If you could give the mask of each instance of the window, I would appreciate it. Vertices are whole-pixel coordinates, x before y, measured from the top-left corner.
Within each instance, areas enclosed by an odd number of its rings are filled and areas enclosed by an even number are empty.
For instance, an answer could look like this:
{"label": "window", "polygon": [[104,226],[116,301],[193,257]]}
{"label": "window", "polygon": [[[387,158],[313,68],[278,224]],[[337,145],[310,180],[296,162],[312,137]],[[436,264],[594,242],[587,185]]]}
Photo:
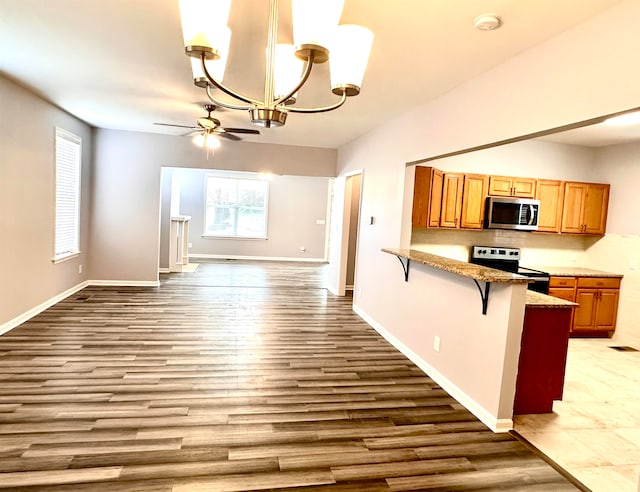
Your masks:
{"label": "window", "polygon": [[63,259],[79,253],[79,226],[80,192],[81,148],[81,138],[60,128],[56,128],[55,151],[55,248],[54,261]]}
{"label": "window", "polygon": [[247,238],[267,238],[267,220],[268,182],[255,179],[241,179],[207,176],[206,180],[205,227],[204,236]]}

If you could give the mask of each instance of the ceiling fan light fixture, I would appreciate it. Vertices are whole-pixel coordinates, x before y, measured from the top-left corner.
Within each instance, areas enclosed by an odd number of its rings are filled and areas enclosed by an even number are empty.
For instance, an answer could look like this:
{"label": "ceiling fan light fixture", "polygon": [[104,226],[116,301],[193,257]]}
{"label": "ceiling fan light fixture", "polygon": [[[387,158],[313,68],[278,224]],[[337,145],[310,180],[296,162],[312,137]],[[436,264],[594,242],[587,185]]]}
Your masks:
{"label": "ceiling fan light fixture", "polygon": [[204,133],[197,133],[192,139],[192,141],[196,146],[200,147],[204,147],[205,143],[205,137]]}
{"label": "ceiling fan light fixture", "polygon": [[330,70],[332,92],[339,95],[345,90],[347,96],[357,95],[360,91],[373,41],[373,33],[365,27],[357,25],[339,25],[335,31],[331,49]]}

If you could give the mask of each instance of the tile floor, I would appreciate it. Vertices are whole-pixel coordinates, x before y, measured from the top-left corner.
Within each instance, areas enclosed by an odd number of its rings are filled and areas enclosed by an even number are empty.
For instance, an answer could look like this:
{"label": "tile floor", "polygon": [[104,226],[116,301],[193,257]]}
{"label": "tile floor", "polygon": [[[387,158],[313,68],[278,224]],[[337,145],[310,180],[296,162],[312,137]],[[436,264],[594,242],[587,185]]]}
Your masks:
{"label": "tile floor", "polygon": [[555,401],[552,414],[518,416],[515,420],[515,429],[528,440],[594,492],[639,492],[640,460],[640,352],[619,352],[608,347],[618,343],[609,339],[570,339],[563,401]]}

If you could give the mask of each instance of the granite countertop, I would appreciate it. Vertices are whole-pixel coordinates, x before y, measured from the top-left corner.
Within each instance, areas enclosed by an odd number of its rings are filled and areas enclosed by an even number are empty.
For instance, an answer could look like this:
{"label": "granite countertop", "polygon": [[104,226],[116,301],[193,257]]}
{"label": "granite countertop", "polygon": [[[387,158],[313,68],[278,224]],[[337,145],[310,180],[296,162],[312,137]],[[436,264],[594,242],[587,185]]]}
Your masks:
{"label": "granite countertop", "polygon": [[527,277],[473,264],[463,261],[457,260],[415,250],[383,248],[382,251],[393,255],[411,260],[434,268],[485,282],[500,283],[529,283],[534,281]]}
{"label": "granite countertop", "polygon": [[573,302],[537,292],[529,290],[527,289],[525,307],[528,308],[570,308],[578,306],[578,304]]}
{"label": "granite countertop", "polygon": [[608,272],[586,268],[578,267],[556,267],[558,266],[550,267],[536,267],[531,267],[548,273],[552,276],[571,277],[589,277],[620,278],[624,275]]}

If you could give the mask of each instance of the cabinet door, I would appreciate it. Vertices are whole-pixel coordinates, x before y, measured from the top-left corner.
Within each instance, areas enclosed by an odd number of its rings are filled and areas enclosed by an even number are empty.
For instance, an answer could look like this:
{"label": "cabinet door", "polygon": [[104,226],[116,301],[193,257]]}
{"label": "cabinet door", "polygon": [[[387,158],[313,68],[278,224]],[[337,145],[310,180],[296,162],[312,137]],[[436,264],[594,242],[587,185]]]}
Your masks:
{"label": "cabinet door", "polygon": [[440,227],[451,228],[458,228],[460,215],[461,211],[462,193],[464,175],[456,173],[444,173],[443,182],[442,208],[440,218]]}
{"label": "cabinet door", "polygon": [[431,180],[431,167],[416,166],[414,172],[414,188],[413,197],[412,220],[413,227],[426,227],[429,208],[429,203]]}
{"label": "cabinet door", "polygon": [[619,289],[601,289],[598,291],[597,308],[595,318],[595,324],[594,328],[598,330],[604,330],[613,331],[615,328],[617,316],[617,312],[619,293]]}
{"label": "cabinet door", "polygon": [[531,178],[524,178],[514,177],[512,186],[513,188],[513,196],[530,198],[534,198],[536,190],[536,180]]}
{"label": "cabinet door", "polygon": [[490,176],[489,181],[489,189],[488,194],[494,196],[512,196],[513,181],[511,177],[495,176]]}
{"label": "cabinet door", "polygon": [[584,203],[583,224],[585,225],[584,232],[588,234],[595,234],[604,235],[606,228],[606,222],[608,206],[609,185],[605,184],[588,184]]}
{"label": "cabinet door", "polygon": [[574,309],[573,330],[593,330],[595,327],[595,319],[597,303],[597,294],[598,290],[594,289],[582,289],[578,288],[576,292],[575,302],[580,305]]}
{"label": "cabinet door", "polygon": [[443,190],[443,172],[434,168],[432,171],[431,195],[430,202],[428,227],[439,227],[442,204]]}
{"label": "cabinet door", "polygon": [[587,185],[583,183],[566,182],[565,187],[562,222],[561,232],[576,233],[583,233],[583,222],[582,218],[587,189]]}
{"label": "cabinet door", "polygon": [[484,224],[484,215],[485,199],[487,194],[488,184],[488,176],[476,174],[465,174],[464,181],[462,204],[460,227],[472,229],[482,229]]}
{"label": "cabinet door", "polygon": [[537,181],[535,198],[540,201],[538,231],[545,232],[560,232],[562,217],[563,189],[562,182],[555,180],[539,180]]}

